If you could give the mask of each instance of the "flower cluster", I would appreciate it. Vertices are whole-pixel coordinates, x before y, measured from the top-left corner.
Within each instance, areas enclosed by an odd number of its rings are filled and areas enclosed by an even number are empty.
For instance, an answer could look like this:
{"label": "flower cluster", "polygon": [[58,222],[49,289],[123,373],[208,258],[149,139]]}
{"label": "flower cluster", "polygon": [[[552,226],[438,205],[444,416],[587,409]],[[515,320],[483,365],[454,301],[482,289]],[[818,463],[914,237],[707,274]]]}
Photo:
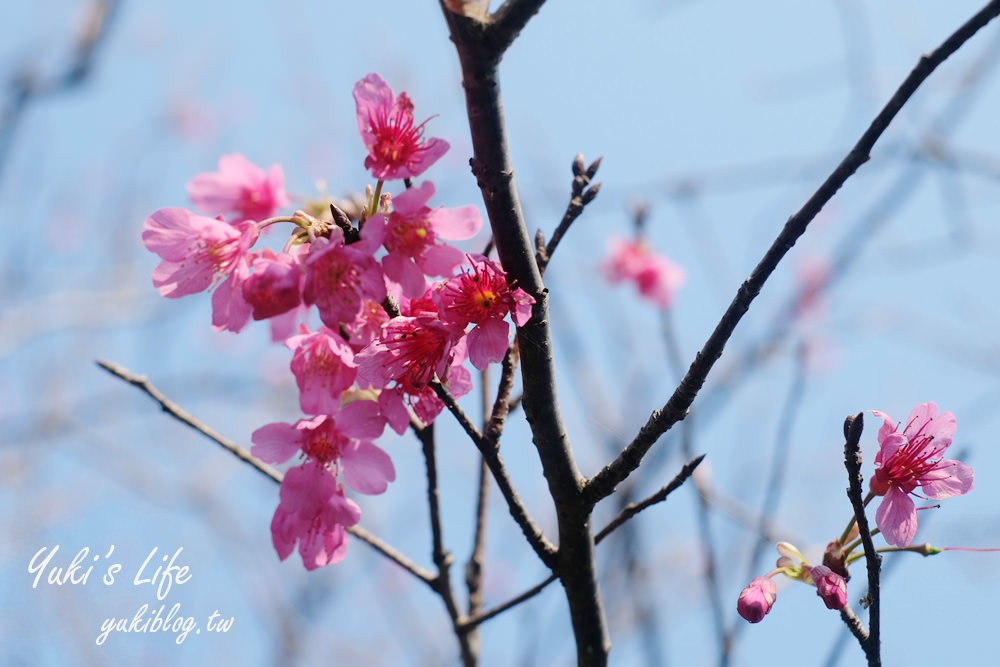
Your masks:
{"label": "flower cluster", "polygon": [[[967,493],[973,489],[973,469],[958,461],[943,458],[956,430],[956,419],[951,412],[940,412],[936,403],[928,402],[914,408],[902,429],[884,412],[873,410],[872,414],[883,421],[877,436],[879,449],[875,457],[875,471],[870,480],[870,490],[863,502],[865,506],[878,497],[883,498],[876,512],[876,528],[871,534],[881,533],[890,546],[875,551],[909,551],[927,556],[951,550],[978,550],[957,548],[935,549],[928,544],[911,546],[918,527],[917,508],[910,496],[938,500]],[[798,549],[787,543],[778,543],[777,548],[781,555],[774,570],[764,576],[756,577],[740,594],[737,604],[738,613],[750,623],[758,623],[769,612],[776,599],[776,589],[772,577],[779,574],[814,586],[828,608],[842,610],[846,604],[846,587],[851,563],[865,556],[858,550],[862,542],[853,512],[852,517],[841,536],[827,544],[822,565],[810,566]]]}
{"label": "flower cluster", "polygon": [[[217,172],[198,175],[187,186],[197,212],[175,207],[155,211],[146,221],[142,235],[146,247],[162,259],[153,273],[153,284],[164,297],[175,298],[212,289],[212,324],[217,330],[240,331],[252,320],[270,320],[272,336],[293,351],[290,366],[299,391],[299,406],[306,416],[293,423],[270,423],[253,432],[253,455],[276,465],[296,459],[298,464],[286,471],[271,528],[274,547],[283,560],[297,548],[307,570],[337,562],[345,556],[347,528],[360,521],[360,507],[344,493],[381,494],[396,477],[391,458],[374,443],[387,426],[401,434],[413,423],[431,423],[445,406],[437,394],[442,386],[457,398],[472,389],[466,359],[479,370],[502,359],[510,343],[510,320],[519,327],[531,317],[533,297],[510,283],[502,267],[485,257],[463,253],[448,242],[471,239],[483,224],[476,207],[433,208],[428,204],[436,192],[432,182],[411,183],[444,154],[449,145],[441,139],[424,139],[424,123],[414,123],[413,103],[404,92],[397,96],[377,74],[369,74],[354,87],[358,126],[367,154],[365,165],[377,182],[360,205],[313,203],[288,216],[273,217],[289,203],[280,166],[261,169],[239,154],[221,157]],[[284,221],[295,227],[283,249],[255,248],[263,229]],[[386,181],[406,179],[406,189],[393,196],[381,193]]]}

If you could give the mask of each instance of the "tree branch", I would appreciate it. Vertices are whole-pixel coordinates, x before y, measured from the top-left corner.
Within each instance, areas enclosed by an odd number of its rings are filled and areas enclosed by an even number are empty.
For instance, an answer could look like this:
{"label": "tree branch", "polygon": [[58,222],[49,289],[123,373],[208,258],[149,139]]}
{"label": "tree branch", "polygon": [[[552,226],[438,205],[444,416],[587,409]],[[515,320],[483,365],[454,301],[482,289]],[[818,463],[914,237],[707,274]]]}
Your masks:
{"label": "tree branch", "polygon": [[536,299],[531,319],[516,332],[522,367],[523,406],[558,518],[559,548],[554,566],[565,590],[576,642],[578,665],[606,666],[611,644],[597,583],[594,547],[590,523],[591,505],[583,501],[580,493],[584,480],[578,469],[558,406],[547,296],[523,216],[515,184],[500,97],[498,66],[504,51],[535,12],[542,6],[542,0],[508,0],[487,24],[452,13],[442,4],[442,9],[460,61],[473,149],[472,169],[480,188],[501,264],[511,280]]}
{"label": "tree branch", "polygon": [[588,502],[596,503],[611,494],[617,485],[639,466],[643,458],[659,437],[684,418],[712,368],[722,354],[727,341],[778,264],[805,231],[808,225],[850,177],[869,159],[871,150],[900,110],[932,72],[976,33],[1000,13],[1000,0],[993,0],[932,52],[921,57],[917,64],[848,154],[798,212],[791,216],[748,279],[742,284],[730,305],[689,368],[685,376],[663,407],[655,411],[633,440],[619,455],[586,484],[584,495]]}
{"label": "tree branch", "polygon": [[863,641],[859,640],[868,662],[869,667],[881,667],[880,644],[880,584],[881,556],[876,552],[865,511],[862,485],[863,479],[861,471],[862,457],[859,443],[863,427],[863,412],[848,418],[844,422],[845,444],[845,466],[848,472],[849,488],[847,493],[852,505],[860,538],[864,547],[868,580],[868,591],[869,631]]}
{"label": "tree branch", "polygon": [[[264,475],[269,479],[280,484],[283,478],[283,474],[252,455],[249,451],[226,438],[195,418],[159,391],[145,376],[137,375],[120,365],[106,360],[96,360],[97,365],[109,373],[136,387],[149,396],[160,405],[161,409],[178,421],[191,427]],[[380,554],[398,565],[434,590],[436,578],[434,574],[416,564],[400,552],[366,530],[358,526],[346,527],[348,533],[369,545]]]}

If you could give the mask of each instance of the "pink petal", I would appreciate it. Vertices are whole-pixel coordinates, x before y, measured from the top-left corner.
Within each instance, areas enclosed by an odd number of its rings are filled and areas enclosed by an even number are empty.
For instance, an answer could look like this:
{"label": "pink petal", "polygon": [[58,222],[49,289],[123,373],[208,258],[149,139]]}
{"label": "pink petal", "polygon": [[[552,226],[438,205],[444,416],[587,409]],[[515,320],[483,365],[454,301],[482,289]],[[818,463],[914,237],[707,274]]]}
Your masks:
{"label": "pink petal", "polygon": [[285,423],[272,423],[256,429],[251,437],[253,444],[251,451],[253,455],[268,463],[279,464],[288,460],[299,450],[301,443],[300,431],[293,425]]}
{"label": "pink petal", "polygon": [[956,460],[941,460],[933,471],[929,473],[920,481],[923,494],[932,499],[942,499],[950,497],[964,495],[973,489],[973,483],[974,469]]}
{"label": "pink petal", "polygon": [[506,353],[509,344],[508,340],[509,324],[504,320],[490,318],[473,328],[467,336],[467,342],[470,361],[478,370],[484,370],[490,363],[501,361]]}
{"label": "pink petal", "polygon": [[354,442],[350,447],[345,448],[341,455],[341,461],[344,473],[344,479],[348,486],[360,493],[375,495],[383,493],[386,489],[389,483],[395,479],[395,472],[390,456],[369,441]]}
{"label": "pink petal", "polygon": [[454,209],[438,209],[432,212],[430,221],[436,234],[447,240],[463,240],[471,238],[477,234],[484,224],[477,208],[472,205]]}
{"label": "pink petal", "polygon": [[911,544],[915,536],[918,525],[917,513],[914,504],[907,494],[896,488],[892,488],[883,499],[876,513],[876,524],[888,543],[898,547],[906,547]]}
{"label": "pink petal", "polygon": [[363,439],[374,439],[382,435],[386,421],[386,419],[382,416],[378,402],[371,400],[354,400],[343,406],[336,418],[337,426],[341,433],[350,438]]}

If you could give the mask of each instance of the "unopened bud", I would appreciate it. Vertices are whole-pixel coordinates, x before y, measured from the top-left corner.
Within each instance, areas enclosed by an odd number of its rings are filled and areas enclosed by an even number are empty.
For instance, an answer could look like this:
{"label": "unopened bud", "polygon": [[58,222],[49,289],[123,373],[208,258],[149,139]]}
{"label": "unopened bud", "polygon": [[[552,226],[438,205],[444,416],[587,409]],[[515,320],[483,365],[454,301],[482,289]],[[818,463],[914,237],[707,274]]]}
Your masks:
{"label": "unopened bud", "polygon": [[828,609],[840,610],[845,607],[847,599],[846,583],[843,577],[836,573],[826,566],[821,565],[811,568],[810,574],[817,588],[817,593],[823,600]]}
{"label": "unopened bud", "polygon": [[740,616],[751,623],[758,623],[768,614],[776,599],[776,586],[770,578],[765,576],[760,576],[753,579],[749,585],[741,592],[737,604],[737,610]]}

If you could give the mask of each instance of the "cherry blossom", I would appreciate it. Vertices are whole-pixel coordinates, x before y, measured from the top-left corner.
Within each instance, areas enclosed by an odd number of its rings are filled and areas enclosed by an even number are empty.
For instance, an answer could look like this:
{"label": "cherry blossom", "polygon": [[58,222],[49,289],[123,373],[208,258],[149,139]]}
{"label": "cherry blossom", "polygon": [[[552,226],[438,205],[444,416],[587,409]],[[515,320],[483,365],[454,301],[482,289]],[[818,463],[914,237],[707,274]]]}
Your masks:
{"label": "cherry blossom", "polygon": [[431,209],[426,204],[434,192],[433,184],[425,181],[421,186],[410,188],[392,199],[393,211],[387,215],[379,214],[366,222],[365,234],[375,226],[384,226],[382,243],[388,252],[381,262],[387,277],[401,285],[404,294],[411,297],[421,296],[425,292],[426,276],[448,276],[463,262],[464,254],[455,247],[444,244],[441,240],[463,240],[473,237],[482,226],[482,220],[475,206],[467,206],[456,209]]}
{"label": "cherry blossom", "polygon": [[490,363],[502,360],[508,347],[509,324],[504,319],[509,313],[517,326],[525,324],[531,316],[531,307],[536,300],[520,288],[510,289],[505,273],[498,265],[482,256],[468,255],[472,272],[465,272],[449,280],[435,292],[435,298],[444,319],[463,329],[470,324],[476,325],[468,334],[467,340],[469,359],[476,368],[482,370]]}
{"label": "cherry blossom", "polygon": [[235,214],[235,220],[250,220],[261,221],[273,215],[275,211],[289,204],[289,198],[284,189],[282,168],[278,165],[271,166],[266,172],[238,153],[220,157],[217,172],[202,173],[194,177],[187,185],[188,194],[197,209],[212,214]]}
{"label": "cherry blossom", "polygon": [[206,290],[221,276],[227,276],[235,271],[240,261],[258,238],[259,230],[254,223],[233,225],[219,219],[202,216],[181,208],[165,208],[155,212],[145,221],[142,239],[147,249],[161,257],[161,263],[153,270],[153,283],[162,296],[176,298]]}
{"label": "cherry blossom", "polygon": [[448,150],[449,144],[442,139],[434,138],[424,141],[423,136],[425,122],[414,125],[413,104],[407,93],[400,93],[397,99],[390,87],[378,74],[371,73],[355,85],[353,94],[356,102],[358,128],[368,154],[364,165],[377,180],[389,180],[410,178],[420,175]]}
{"label": "cherry blossom", "polygon": [[884,497],[876,513],[876,524],[890,545],[906,547],[912,543],[918,527],[917,509],[910,495],[932,499],[942,499],[967,493],[973,488],[973,469],[959,461],[942,458],[951,443],[956,429],[956,419],[951,412],[939,413],[938,405],[929,401],[914,408],[901,432],[897,431],[897,425],[887,414],[873,409],[872,414],[882,419],[883,424],[878,433],[879,450],[875,460],[876,471],[870,481],[871,493]]}
{"label": "cherry blossom", "polygon": [[312,305],[316,305],[323,323],[332,328],[337,328],[343,323],[351,323],[358,317],[365,302],[369,300],[379,302],[386,297],[385,283],[381,268],[372,255],[370,247],[360,242],[349,246],[344,244],[342,230],[334,227],[329,238],[319,238],[311,244],[311,249],[305,261],[306,275],[303,290],[303,302]]}
{"label": "cherry blossom", "polygon": [[360,520],[361,510],[354,501],[346,498],[340,485],[321,465],[315,462],[309,462],[289,469],[285,475],[279,491],[280,501],[271,523],[272,542],[280,560],[286,560],[297,544],[304,567],[310,571],[342,560],[346,554],[347,538],[345,527],[355,525]]}
{"label": "cherry blossom", "polygon": [[294,351],[291,363],[291,370],[295,377],[300,393],[300,406],[305,413],[312,414],[332,413],[338,410],[341,403],[341,396],[353,383],[357,374],[353,351],[343,338],[325,326],[311,334],[303,326],[301,333],[288,339],[285,344]]}
{"label": "cherry blossom", "polygon": [[294,309],[301,304],[301,294],[303,279],[303,272],[297,256],[284,252],[277,254],[269,249],[264,249],[251,263],[252,272],[242,284],[242,293],[245,300],[252,308],[252,316],[254,320],[270,319]]}

